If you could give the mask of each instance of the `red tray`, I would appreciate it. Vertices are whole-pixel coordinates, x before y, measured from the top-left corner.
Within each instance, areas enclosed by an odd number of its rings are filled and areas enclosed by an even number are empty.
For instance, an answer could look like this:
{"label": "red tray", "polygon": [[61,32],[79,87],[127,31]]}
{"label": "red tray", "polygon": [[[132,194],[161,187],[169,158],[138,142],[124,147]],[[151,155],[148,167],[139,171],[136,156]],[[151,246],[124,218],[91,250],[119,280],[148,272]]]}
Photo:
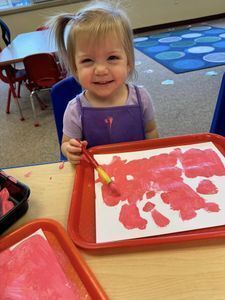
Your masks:
{"label": "red tray", "polygon": [[33,233],[39,229],[42,229],[49,243],[56,255],[57,259],[68,279],[75,284],[79,288],[82,299],[100,299],[104,300],[109,299],[95,278],[93,274],[81,256],[79,252],[69,237],[67,233],[61,225],[57,222],[53,220],[47,219],[38,219],[33,221],[26,224],[15,231],[0,239],[0,252],[12,246]]}
{"label": "red tray", "polygon": [[[69,235],[75,244],[86,249],[100,249],[126,247],[150,245],[186,241],[191,240],[222,237],[225,236],[225,226],[221,226],[196,230],[177,233],[158,236],[110,242],[96,243],[95,230],[95,201],[94,178],[94,169],[87,163],[83,161],[76,169],[76,176],[72,195],[67,227]],[[143,150],[185,145],[206,142],[213,142],[213,143],[225,157],[225,138],[219,135],[207,133],[179,136],[134,142],[114,144],[94,147],[89,150],[94,154],[103,154]]]}

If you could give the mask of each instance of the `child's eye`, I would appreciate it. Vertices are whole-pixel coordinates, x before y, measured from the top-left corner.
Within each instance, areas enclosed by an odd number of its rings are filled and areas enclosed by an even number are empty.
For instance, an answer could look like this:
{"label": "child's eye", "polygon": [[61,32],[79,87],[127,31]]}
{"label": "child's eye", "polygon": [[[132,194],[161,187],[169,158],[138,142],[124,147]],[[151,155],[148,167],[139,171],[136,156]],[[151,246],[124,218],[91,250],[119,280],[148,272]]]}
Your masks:
{"label": "child's eye", "polygon": [[81,62],[82,64],[91,63],[93,61],[91,59],[87,58],[85,60],[84,58]]}
{"label": "child's eye", "polygon": [[115,55],[112,55],[108,57],[108,60],[112,61],[120,59],[119,58],[119,57]]}

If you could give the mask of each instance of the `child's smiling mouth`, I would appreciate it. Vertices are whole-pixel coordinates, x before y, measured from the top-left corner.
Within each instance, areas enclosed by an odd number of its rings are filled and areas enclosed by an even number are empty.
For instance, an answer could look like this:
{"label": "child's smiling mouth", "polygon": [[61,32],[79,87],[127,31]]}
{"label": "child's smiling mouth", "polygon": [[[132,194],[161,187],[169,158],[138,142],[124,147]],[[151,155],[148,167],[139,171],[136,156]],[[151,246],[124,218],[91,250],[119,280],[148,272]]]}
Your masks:
{"label": "child's smiling mouth", "polygon": [[93,82],[94,84],[99,85],[105,85],[109,84],[113,82],[113,80],[108,80],[110,81],[103,81]]}

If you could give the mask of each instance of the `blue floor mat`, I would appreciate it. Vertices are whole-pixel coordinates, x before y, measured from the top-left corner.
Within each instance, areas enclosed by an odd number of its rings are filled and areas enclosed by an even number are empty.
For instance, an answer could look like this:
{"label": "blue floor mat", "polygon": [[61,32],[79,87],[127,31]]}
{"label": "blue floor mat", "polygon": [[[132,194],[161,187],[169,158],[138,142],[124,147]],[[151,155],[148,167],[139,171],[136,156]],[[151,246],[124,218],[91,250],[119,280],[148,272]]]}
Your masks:
{"label": "blue floor mat", "polygon": [[193,26],[185,29],[173,31],[169,31],[158,34],[135,38],[134,43],[135,48],[142,52],[175,73],[182,73],[207,68],[213,67],[225,64],[225,28],[214,27],[206,25],[202,26]]}

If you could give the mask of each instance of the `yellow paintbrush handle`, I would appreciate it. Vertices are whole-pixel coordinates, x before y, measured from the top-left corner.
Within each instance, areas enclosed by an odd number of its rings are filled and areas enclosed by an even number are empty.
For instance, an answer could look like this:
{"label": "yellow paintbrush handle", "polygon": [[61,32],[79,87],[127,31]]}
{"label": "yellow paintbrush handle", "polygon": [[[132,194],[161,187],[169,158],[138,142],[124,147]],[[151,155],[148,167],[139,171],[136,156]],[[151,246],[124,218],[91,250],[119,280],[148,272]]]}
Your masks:
{"label": "yellow paintbrush handle", "polygon": [[112,180],[102,167],[98,166],[96,169],[99,175],[102,179],[103,180],[107,183],[105,184],[108,184],[112,182]]}

